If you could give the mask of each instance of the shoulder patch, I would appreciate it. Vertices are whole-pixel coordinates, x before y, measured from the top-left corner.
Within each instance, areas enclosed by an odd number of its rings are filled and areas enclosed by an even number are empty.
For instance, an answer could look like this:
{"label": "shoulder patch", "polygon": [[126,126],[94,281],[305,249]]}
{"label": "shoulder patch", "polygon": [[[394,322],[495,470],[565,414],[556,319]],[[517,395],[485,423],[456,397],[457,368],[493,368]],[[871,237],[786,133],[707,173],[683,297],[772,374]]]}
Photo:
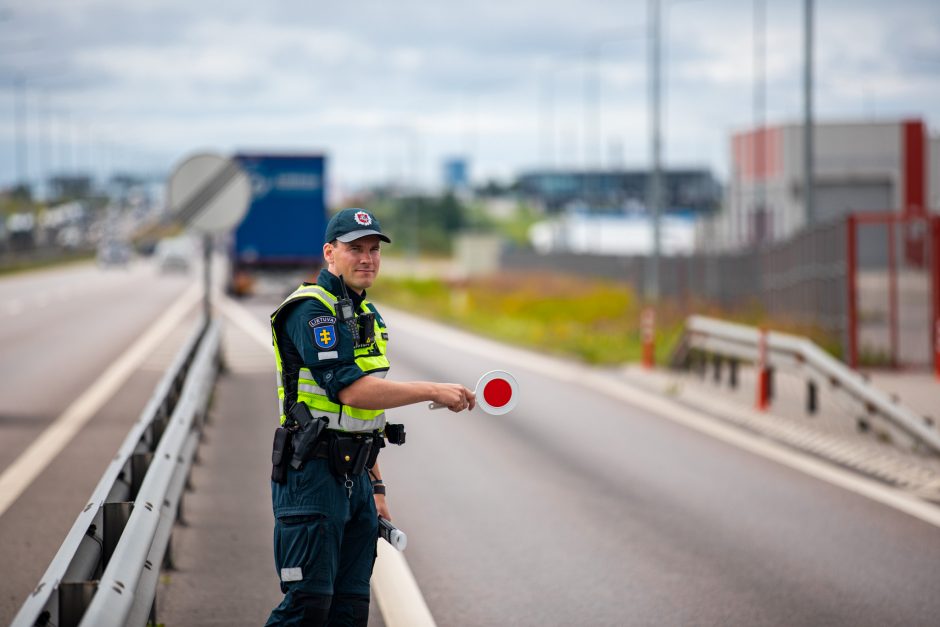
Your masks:
{"label": "shoulder patch", "polygon": [[322,316],[311,319],[307,322],[310,327],[315,327],[319,325],[335,324],[337,318],[330,316]]}
{"label": "shoulder patch", "polygon": [[337,336],[335,324],[321,324],[314,327],[313,330],[314,341],[317,347],[321,350],[328,350],[336,346],[337,340]]}

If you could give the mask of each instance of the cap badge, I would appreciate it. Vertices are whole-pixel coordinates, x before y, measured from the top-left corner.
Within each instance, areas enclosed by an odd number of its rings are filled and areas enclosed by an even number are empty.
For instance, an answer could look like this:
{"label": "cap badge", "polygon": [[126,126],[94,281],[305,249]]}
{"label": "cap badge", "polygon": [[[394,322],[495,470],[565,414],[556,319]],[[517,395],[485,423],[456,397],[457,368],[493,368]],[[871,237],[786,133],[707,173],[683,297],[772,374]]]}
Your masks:
{"label": "cap badge", "polygon": [[367,226],[372,224],[372,218],[367,212],[363,211],[359,211],[354,214],[354,219],[358,224],[363,226]]}

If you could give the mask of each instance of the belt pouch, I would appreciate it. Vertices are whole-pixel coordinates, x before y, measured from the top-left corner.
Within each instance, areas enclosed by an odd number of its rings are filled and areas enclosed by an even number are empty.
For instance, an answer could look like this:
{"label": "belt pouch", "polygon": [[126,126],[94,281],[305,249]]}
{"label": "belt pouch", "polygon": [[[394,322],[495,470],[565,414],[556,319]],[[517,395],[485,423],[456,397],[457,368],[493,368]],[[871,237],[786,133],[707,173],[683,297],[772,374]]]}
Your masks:
{"label": "belt pouch", "polygon": [[278,427],[275,432],[272,453],[272,470],[271,477],[272,481],[281,484],[286,483],[288,460],[291,455],[291,431],[284,427]]}
{"label": "belt pouch", "polygon": [[357,455],[362,444],[362,439],[352,436],[333,435],[330,440],[329,455],[329,465],[331,470],[336,477],[341,478],[350,474],[356,461]]}
{"label": "belt pouch", "polygon": [[390,444],[403,445],[406,440],[405,426],[402,424],[395,424],[387,423],[384,428],[384,432]]}

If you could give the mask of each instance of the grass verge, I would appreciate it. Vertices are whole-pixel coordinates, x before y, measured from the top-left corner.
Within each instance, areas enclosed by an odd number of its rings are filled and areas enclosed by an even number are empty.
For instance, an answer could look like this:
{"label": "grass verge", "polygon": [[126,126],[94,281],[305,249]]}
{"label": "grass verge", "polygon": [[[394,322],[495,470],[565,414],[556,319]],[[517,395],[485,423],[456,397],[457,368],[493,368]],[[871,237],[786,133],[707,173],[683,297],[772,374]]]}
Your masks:
{"label": "grass verge", "polygon": [[[641,358],[640,314],[644,304],[629,286],[623,283],[545,273],[505,273],[500,275],[461,281],[446,281],[436,278],[383,277],[369,292],[371,299],[455,325],[499,340],[553,354],[576,358],[591,364],[608,365],[637,361]],[[791,321],[769,318],[757,306],[731,312],[703,303],[681,303],[665,301],[656,306],[656,363],[665,364],[681,334],[686,316],[691,312],[807,336],[831,352],[838,350],[838,344],[818,329]]]}
{"label": "grass verge", "polygon": [[8,275],[59,266],[63,266],[91,260],[95,258],[95,252],[83,252],[65,255],[26,259],[11,259],[0,261],[0,276]]}

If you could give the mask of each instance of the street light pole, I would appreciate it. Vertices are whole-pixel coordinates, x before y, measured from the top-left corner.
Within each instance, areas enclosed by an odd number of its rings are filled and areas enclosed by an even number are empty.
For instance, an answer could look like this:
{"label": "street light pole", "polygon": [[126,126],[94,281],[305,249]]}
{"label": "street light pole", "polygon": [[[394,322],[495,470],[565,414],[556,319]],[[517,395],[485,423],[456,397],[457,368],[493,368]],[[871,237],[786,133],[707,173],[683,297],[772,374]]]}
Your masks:
{"label": "street light pole", "polygon": [[14,79],[15,97],[14,116],[15,114],[16,144],[15,152],[16,158],[16,178],[15,185],[27,185],[27,141],[26,98],[26,79],[19,73]]}
{"label": "street light pole", "polygon": [[539,159],[540,167],[544,169],[553,169],[555,165],[555,132],[554,77],[550,69],[544,69],[541,80],[540,133],[540,150]]}
{"label": "street light pole", "polygon": [[812,227],[816,222],[814,190],[814,156],[813,145],[814,141],[812,92],[813,82],[813,0],[804,0],[804,120],[803,127],[804,169],[805,219],[807,228]]}
{"label": "street light pole", "polygon": [[764,128],[766,123],[765,64],[766,0],[754,0],[753,12],[754,16],[753,34],[754,40],[754,122],[755,130],[754,137],[755,167],[756,175],[753,183],[757,186],[756,193],[756,210],[764,212],[765,220],[772,220],[767,212],[766,167],[767,134]]}
{"label": "street light pole", "polygon": [[598,72],[599,52],[600,42],[592,40],[587,47],[585,54],[584,83],[584,100],[583,104],[584,122],[584,166],[586,171],[601,165],[600,132],[600,102]]}
{"label": "street light pole", "polygon": [[661,32],[660,0],[648,0],[649,20],[649,54],[650,66],[649,70],[650,92],[651,167],[648,185],[648,209],[652,222],[653,252],[646,274],[645,296],[649,300],[657,300],[660,294],[659,277],[661,250],[660,224],[662,207],[661,126],[661,70],[660,66]]}

